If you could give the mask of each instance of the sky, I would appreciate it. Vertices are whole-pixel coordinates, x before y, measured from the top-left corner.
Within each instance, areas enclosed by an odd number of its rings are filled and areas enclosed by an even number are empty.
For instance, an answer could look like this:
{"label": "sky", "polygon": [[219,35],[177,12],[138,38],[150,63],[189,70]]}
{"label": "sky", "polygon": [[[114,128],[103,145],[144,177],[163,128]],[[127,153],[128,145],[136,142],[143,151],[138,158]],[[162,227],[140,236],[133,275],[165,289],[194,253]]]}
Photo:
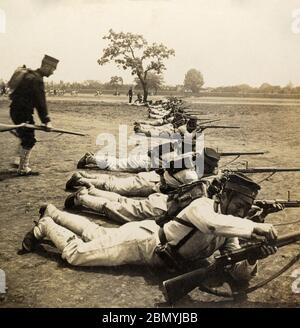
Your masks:
{"label": "sky", "polygon": [[49,80],[58,80],[71,81],[98,80],[102,82],[109,82],[111,76],[117,75],[123,77],[125,83],[132,83],[133,79],[129,72],[118,69],[112,63],[100,67],[97,62],[108,42],[101,38],[112,28],[116,33],[121,31],[142,34],[149,43],[160,42],[175,50],[176,56],[166,61],[167,70],[163,73],[166,84],[174,85],[183,83],[185,73],[192,67],[202,72],[206,87],[211,86],[234,85],[243,83],[258,86],[265,82],[277,85],[287,85],[290,81],[295,85],[300,85],[300,0],[118,0],[0,0],[0,78],[9,79],[15,68],[23,64],[37,69],[44,54],[54,56],[60,60],[57,70]]}

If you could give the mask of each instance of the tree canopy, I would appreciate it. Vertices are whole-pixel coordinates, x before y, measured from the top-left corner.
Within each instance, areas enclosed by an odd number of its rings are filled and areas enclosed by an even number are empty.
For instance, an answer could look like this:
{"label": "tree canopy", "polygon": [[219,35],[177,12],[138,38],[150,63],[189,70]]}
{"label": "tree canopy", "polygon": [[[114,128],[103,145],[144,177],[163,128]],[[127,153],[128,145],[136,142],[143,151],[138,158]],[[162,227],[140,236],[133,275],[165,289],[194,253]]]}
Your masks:
{"label": "tree canopy", "polygon": [[194,93],[198,93],[203,85],[204,84],[204,80],[202,75],[201,72],[195,69],[190,69],[185,75],[184,84],[185,88],[192,91]]}
{"label": "tree canopy", "polygon": [[131,70],[131,74],[137,76],[140,82],[144,92],[144,101],[147,101],[148,91],[148,73],[151,72],[155,74],[161,74],[166,68],[164,62],[167,59],[171,56],[175,55],[175,51],[173,49],[169,49],[161,43],[159,44],[155,43],[149,44],[142,35],[138,34],[128,33],[121,32],[117,33],[110,29],[108,34],[102,38],[109,41],[108,47],[103,50],[103,54],[98,61],[99,65],[103,65],[109,62],[113,62],[120,68],[127,70],[127,69]]}
{"label": "tree canopy", "polygon": [[[149,72],[147,76],[148,91],[149,90],[153,90],[155,93],[156,94],[158,90],[162,87],[163,83],[164,83],[162,75],[157,74],[150,72]],[[137,76],[134,80],[138,89],[143,89],[143,88],[140,81],[138,77]]]}
{"label": "tree canopy", "polygon": [[112,76],[110,80],[109,84],[115,88],[115,94],[119,93],[118,92],[118,87],[122,85],[123,85],[123,78],[119,76]]}

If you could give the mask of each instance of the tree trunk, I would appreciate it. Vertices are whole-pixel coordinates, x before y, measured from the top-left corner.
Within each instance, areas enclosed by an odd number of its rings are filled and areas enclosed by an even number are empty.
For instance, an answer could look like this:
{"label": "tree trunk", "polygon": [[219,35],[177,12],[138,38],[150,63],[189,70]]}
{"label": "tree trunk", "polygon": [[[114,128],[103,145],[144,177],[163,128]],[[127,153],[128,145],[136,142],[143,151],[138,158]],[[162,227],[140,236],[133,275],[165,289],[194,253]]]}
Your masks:
{"label": "tree trunk", "polygon": [[143,102],[147,102],[148,94],[148,87],[146,83],[143,83],[142,85],[144,94],[143,95]]}

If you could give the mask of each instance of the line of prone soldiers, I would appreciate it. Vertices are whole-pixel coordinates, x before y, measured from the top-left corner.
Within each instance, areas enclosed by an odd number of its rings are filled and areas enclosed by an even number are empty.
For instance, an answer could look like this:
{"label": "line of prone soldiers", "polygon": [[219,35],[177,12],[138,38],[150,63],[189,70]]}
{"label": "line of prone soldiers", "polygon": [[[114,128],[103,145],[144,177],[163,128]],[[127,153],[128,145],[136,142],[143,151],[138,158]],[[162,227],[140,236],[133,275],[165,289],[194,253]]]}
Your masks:
{"label": "line of prone soldiers", "polygon": [[[50,239],[67,262],[76,266],[95,266],[146,265],[180,272],[189,270],[212,261],[215,254],[238,249],[242,241],[275,241],[278,235],[273,225],[264,222],[267,215],[284,209],[280,204],[258,207],[255,202],[261,186],[243,174],[218,169],[220,154],[212,148],[204,147],[199,150],[195,149],[194,138],[198,123],[196,117],[188,117],[181,108],[181,101],[171,99],[165,103],[149,108],[149,112],[158,111],[155,121],[149,121],[147,126],[163,128],[170,133],[181,127],[180,136],[190,134],[192,140],[186,143],[182,139],[157,145],[144,154],[122,159],[87,152],[78,162],[77,169],[99,169],[103,171],[126,172],[133,173],[129,176],[117,176],[113,173],[100,173],[83,170],[78,171],[66,182],[66,190],[73,192],[66,197],[63,211],[51,204],[43,205],[40,209],[40,218],[25,236],[22,244],[24,251],[33,252],[43,240]],[[276,252],[276,247],[264,245],[255,256],[226,269],[226,273],[236,280],[248,281],[257,273],[257,260],[264,258]],[[119,226],[107,228],[95,223],[86,218],[86,212],[94,212]],[[137,132],[143,131],[144,122],[140,122],[134,126]]]}

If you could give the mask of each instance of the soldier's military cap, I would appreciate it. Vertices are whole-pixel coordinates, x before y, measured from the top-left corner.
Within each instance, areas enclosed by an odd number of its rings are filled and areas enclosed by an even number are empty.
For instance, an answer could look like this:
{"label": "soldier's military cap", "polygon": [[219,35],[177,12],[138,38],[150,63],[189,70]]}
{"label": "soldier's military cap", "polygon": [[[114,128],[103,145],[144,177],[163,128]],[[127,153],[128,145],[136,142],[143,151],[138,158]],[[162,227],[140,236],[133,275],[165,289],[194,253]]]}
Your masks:
{"label": "soldier's military cap", "polygon": [[220,155],[212,148],[206,147],[204,147],[204,155],[205,163],[215,167],[216,166],[217,166],[220,159]]}
{"label": "soldier's military cap", "polygon": [[224,187],[225,190],[232,190],[252,199],[252,200],[256,198],[258,192],[261,188],[258,184],[248,177],[240,173],[236,173],[234,174],[230,174],[227,178]]}
{"label": "soldier's military cap", "polygon": [[197,122],[198,118],[194,115],[191,115],[189,118],[189,122]]}
{"label": "soldier's military cap", "polygon": [[51,66],[55,68],[56,68],[59,61],[59,60],[55,58],[48,55],[44,55],[44,57],[42,61],[42,64],[46,64]]}
{"label": "soldier's military cap", "polygon": [[[195,116],[190,116],[187,123],[187,127],[189,127],[191,129],[195,129],[197,126],[197,117]],[[189,129],[188,131],[190,132]]]}

